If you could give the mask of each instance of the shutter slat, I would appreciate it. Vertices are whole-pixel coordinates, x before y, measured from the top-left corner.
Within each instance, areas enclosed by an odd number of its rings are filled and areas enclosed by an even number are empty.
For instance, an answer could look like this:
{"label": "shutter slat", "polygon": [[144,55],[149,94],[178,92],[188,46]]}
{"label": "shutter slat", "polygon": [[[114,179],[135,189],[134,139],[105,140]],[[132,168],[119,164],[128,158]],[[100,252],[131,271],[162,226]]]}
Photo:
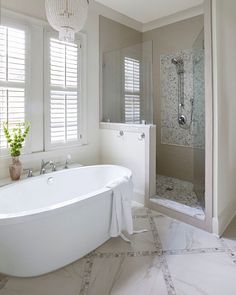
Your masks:
{"label": "shutter slat", "polygon": [[21,30],[13,29],[9,27],[0,26],[0,52],[1,50],[0,59],[0,80],[4,82],[10,82],[19,83],[19,85],[22,85],[21,88],[3,87],[0,88],[0,149],[7,149],[7,142],[4,135],[3,128],[3,122],[8,122],[8,127],[11,132],[16,126],[16,124],[23,123],[25,120],[25,76],[26,52],[26,48],[25,31]]}
{"label": "shutter slat", "polygon": [[[78,95],[77,91],[78,79],[78,47],[75,45],[61,42],[55,39],[50,39],[50,79],[51,87],[58,86],[63,87],[62,91],[51,90],[50,95],[50,119],[51,141],[52,144],[72,142],[78,140]],[[73,90],[69,89],[73,88]]]}
{"label": "shutter slat", "polygon": [[140,61],[132,58],[125,57],[124,65],[125,83],[124,81],[125,93],[125,122],[128,123],[140,123]]}

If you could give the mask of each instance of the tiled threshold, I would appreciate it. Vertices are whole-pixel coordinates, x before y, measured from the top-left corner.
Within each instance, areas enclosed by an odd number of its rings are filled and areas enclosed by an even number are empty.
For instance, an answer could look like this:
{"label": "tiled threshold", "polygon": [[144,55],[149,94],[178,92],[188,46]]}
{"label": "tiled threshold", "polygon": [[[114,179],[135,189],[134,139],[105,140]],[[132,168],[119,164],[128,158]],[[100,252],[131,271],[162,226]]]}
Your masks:
{"label": "tiled threshold", "polygon": [[152,202],[164,207],[177,211],[177,212],[185,214],[189,216],[194,217],[200,220],[204,220],[205,218],[205,214],[203,210],[204,209],[191,207],[177,202],[163,198],[159,196],[157,196],[150,199],[151,201]]}

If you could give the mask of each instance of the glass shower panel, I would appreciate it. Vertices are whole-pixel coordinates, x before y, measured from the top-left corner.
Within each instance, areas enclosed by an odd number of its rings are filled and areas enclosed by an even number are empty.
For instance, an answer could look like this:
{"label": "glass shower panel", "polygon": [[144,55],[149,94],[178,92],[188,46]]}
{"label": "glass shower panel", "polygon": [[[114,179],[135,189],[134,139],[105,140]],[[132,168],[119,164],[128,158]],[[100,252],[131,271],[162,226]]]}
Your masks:
{"label": "glass shower panel", "polygon": [[102,110],[102,118],[103,122],[134,124],[140,124],[142,123],[153,124],[153,112],[152,81],[152,42],[145,42],[133,46],[109,52],[103,53],[103,69]]}
{"label": "glass shower panel", "polygon": [[193,109],[193,124],[192,128],[193,140],[193,178],[194,190],[202,207],[205,207],[205,66],[204,43],[204,30],[199,35],[194,44],[193,53],[193,94],[194,98]]}

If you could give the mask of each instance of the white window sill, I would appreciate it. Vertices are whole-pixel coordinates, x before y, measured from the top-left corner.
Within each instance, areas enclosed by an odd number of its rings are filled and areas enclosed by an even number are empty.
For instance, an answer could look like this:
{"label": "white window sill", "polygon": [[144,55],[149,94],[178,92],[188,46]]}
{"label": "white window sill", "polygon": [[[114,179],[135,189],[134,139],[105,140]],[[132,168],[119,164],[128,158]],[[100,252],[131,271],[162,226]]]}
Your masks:
{"label": "white window sill", "polygon": [[[67,146],[57,147],[52,148],[44,151],[26,152],[25,153],[23,152],[20,157],[24,158],[32,156],[32,155],[40,157],[46,157],[52,155],[50,154],[55,153],[58,151],[60,154],[64,152],[66,154],[70,152],[73,152],[77,150],[82,149],[89,145],[88,143],[83,143],[85,144],[79,144]],[[2,155],[0,152],[0,160],[3,159],[7,160],[12,158],[9,153],[5,153],[5,151]]]}

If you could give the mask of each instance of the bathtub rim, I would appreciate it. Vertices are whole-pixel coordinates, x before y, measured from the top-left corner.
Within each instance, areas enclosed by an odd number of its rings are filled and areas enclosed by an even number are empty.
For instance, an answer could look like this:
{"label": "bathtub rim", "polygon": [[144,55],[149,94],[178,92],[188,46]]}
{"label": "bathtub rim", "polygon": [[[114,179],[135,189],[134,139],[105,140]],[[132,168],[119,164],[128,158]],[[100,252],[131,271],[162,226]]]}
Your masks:
{"label": "bathtub rim", "polygon": [[[68,200],[63,202],[56,203],[56,204],[35,209],[32,210],[22,211],[18,213],[12,213],[0,214],[0,226],[7,223],[11,223],[17,220],[19,221],[29,217],[31,218],[40,215],[48,213],[69,207],[75,204],[92,198],[106,192],[111,191],[111,189],[103,185],[100,189],[92,191],[88,193]],[[70,168],[68,170],[73,171],[92,168],[105,167],[103,168],[110,167],[116,167],[121,168],[126,173],[114,179],[115,180],[123,176],[126,176],[131,179],[132,177],[132,171],[127,168],[122,166],[116,165],[92,165],[90,166],[86,166]],[[55,175],[66,173],[67,169],[63,169],[63,170],[47,173],[43,175],[39,175],[34,177],[34,179],[39,178],[49,178]],[[20,181],[21,182],[16,182],[0,187],[0,194],[4,189],[8,189],[16,186],[20,183],[26,183],[32,181],[32,179],[28,178]]]}

